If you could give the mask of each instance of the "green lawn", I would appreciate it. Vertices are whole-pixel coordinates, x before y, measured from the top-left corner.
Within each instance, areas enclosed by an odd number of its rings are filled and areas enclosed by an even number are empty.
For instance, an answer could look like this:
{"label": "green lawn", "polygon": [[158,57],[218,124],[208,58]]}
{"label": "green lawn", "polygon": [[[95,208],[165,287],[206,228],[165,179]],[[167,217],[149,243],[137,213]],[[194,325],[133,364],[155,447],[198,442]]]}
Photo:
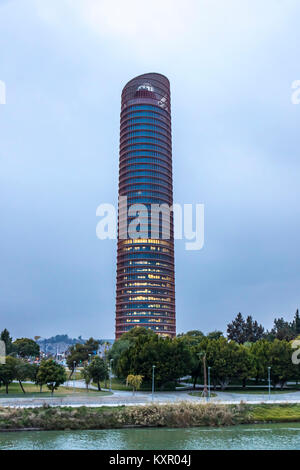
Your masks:
{"label": "green lawn", "polygon": [[[203,399],[203,392],[201,391],[196,391],[194,392],[189,392],[188,394],[192,396],[198,397],[202,397]],[[216,393],[212,392],[210,394],[211,397],[215,397],[217,396]]]}
{"label": "green lawn", "polygon": [[[111,382],[112,386],[112,390],[119,390],[130,391],[131,389],[131,387],[126,387],[126,384],[119,380],[114,378],[113,377]],[[104,388],[109,389],[110,385],[110,381],[109,380],[105,381],[107,382],[103,381],[100,382],[101,388]],[[95,387],[97,387],[97,383],[93,382],[92,381],[92,385]]]}
{"label": "green lawn", "polygon": [[[236,388],[233,389],[229,388],[223,391],[219,390],[217,392],[224,393],[222,392],[226,393],[249,394],[262,395],[266,395],[270,394],[268,389],[260,389],[262,388],[257,389],[249,388],[251,389]],[[296,388],[292,389],[288,388],[290,389],[282,389],[284,390],[276,389],[277,390],[271,389],[271,395],[281,394],[294,393],[300,390]]]}
{"label": "green lawn", "polygon": [[[126,382],[116,378],[112,378],[112,390],[127,391],[132,391],[132,387],[130,386],[126,387]],[[144,383],[141,387],[139,391],[141,392],[146,391],[150,391],[152,390],[152,386],[153,385]],[[100,382],[101,388],[105,388],[109,389],[110,383],[108,379],[105,384],[104,380]],[[173,390],[168,389],[164,390],[159,390],[156,385],[154,390],[159,391],[175,391],[175,389]],[[185,387],[181,384],[176,384],[176,386],[180,386]],[[98,387],[96,383],[91,384],[96,387]]]}
{"label": "green lawn", "polygon": [[249,405],[249,416],[252,422],[296,422],[300,421],[300,404],[282,404],[278,405],[274,404],[263,404],[261,405]]}
{"label": "green lawn", "polygon": [[[131,385],[127,387],[125,381],[115,378],[112,378],[111,383],[112,390],[125,391],[131,391],[132,389]],[[103,381],[100,382],[101,388],[105,388],[109,389],[110,385],[110,381],[109,380],[105,381],[107,382]],[[143,383],[140,391],[150,391],[150,387],[144,386],[143,387]],[[97,383],[93,383],[93,386],[97,387]]]}
{"label": "green lawn", "polygon": [[[81,372],[82,368],[78,368],[78,366],[74,375],[74,372],[71,378],[72,381],[75,377],[75,380],[79,380],[82,379]],[[69,377],[71,373],[71,372],[67,367],[66,369],[67,379],[69,379]]]}
{"label": "green lawn", "polygon": [[[43,386],[42,392],[40,392],[40,387],[33,384],[23,384],[26,393],[24,394],[21,389],[18,383],[11,383],[8,388],[9,393],[7,395],[5,392],[5,387],[2,386],[0,389],[0,398],[9,398],[18,397],[16,398],[25,397],[37,397],[35,398],[44,397],[50,397],[51,393],[47,387]],[[88,391],[88,392],[84,389],[68,387],[60,387],[54,392],[54,396],[58,397],[62,397],[70,395],[97,395],[99,396],[110,395],[110,392],[100,392],[93,390]]]}

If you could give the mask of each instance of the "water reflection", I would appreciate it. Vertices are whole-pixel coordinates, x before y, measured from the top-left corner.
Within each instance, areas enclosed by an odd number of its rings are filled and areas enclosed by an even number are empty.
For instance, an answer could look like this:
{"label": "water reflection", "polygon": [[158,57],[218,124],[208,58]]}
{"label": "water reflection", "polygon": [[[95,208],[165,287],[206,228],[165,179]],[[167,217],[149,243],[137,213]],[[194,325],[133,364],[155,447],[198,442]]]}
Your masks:
{"label": "water reflection", "polygon": [[300,424],[283,424],[240,426],[221,428],[202,428],[168,429],[159,428],[141,429],[105,430],[93,431],[62,431],[32,432],[0,433],[0,449],[27,449],[32,450],[67,449],[130,450],[182,450],[205,449],[287,449],[300,450]]}

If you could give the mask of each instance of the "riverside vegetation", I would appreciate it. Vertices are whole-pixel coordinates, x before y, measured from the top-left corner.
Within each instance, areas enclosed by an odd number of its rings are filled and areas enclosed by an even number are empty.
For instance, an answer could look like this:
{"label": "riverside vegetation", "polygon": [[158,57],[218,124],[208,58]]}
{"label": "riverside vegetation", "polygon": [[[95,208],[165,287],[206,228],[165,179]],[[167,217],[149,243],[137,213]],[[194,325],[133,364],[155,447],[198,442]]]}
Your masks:
{"label": "riverside vegetation", "polygon": [[292,422],[300,422],[300,404],[265,404],[249,405],[242,403],[235,405],[225,405],[214,403],[199,404],[184,402],[177,404],[151,404],[143,406],[89,408],[84,406],[76,408],[66,407],[51,407],[47,405],[39,408],[0,408],[0,431],[35,430],[93,430],[110,428],[112,429],[128,427],[174,427],[229,426],[241,424]]}
{"label": "riverside vegetation", "polygon": [[[108,388],[109,371],[113,371],[114,377],[123,388],[128,384],[128,377],[142,378],[138,386],[143,390],[151,390],[152,384],[153,366],[155,366],[155,387],[157,391],[174,390],[179,379],[183,377],[191,377],[195,389],[197,382],[203,384],[206,379],[208,366],[210,370],[211,385],[215,389],[219,386],[223,391],[231,384],[241,384],[245,390],[248,384],[255,385],[264,385],[269,373],[274,389],[286,387],[287,382],[293,382],[297,385],[300,379],[300,362],[298,357],[300,350],[294,351],[300,338],[300,315],[298,309],[290,323],[282,318],[274,319],[274,326],[271,331],[267,331],[249,316],[245,319],[240,312],[227,327],[227,339],[220,330],[205,335],[197,329],[178,335],[174,338],[163,338],[151,330],[139,326],[123,334],[112,346],[109,350],[104,349],[104,357],[97,356],[100,341],[91,338],[83,343],[73,344],[67,352],[66,359],[70,378],[77,378],[76,369],[81,368],[79,377],[85,381],[87,389],[90,382],[95,383],[100,391],[103,382],[104,388]],[[6,345],[6,364],[0,364],[0,386],[4,387],[7,395],[12,381],[17,381],[23,394],[27,393],[22,382],[31,381],[40,386],[40,391],[45,386],[53,393],[65,382],[67,370],[52,357],[39,360],[39,345],[30,338],[20,338],[14,341],[5,328],[0,334],[0,338]]]}

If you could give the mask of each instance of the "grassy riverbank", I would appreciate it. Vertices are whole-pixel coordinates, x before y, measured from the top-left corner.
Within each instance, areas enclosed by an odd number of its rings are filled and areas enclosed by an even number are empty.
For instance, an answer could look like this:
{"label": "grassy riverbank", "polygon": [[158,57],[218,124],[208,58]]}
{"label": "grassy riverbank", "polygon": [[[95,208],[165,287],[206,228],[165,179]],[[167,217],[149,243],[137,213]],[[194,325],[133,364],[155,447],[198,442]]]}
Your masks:
{"label": "grassy riverbank", "polygon": [[185,403],[163,405],[153,404],[142,406],[89,408],[84,406],[76,408],[66,407],[52,407],[46,406],[39,408],[0,408],[0,431],[12,430],[36,429],[41,430],[78,430],[135,427],[139,426],[146,427],[179,427],[202,426],[229,426],[238,424],[271,422],[275,423],[284,422],[300,422],[300,405],[296,404],[277,405],[269,404],[248,405],[242,403],[238,405],[198,404],[183,402]]}
{"label": "grassy riverbank", "polygon": [[[39,398],[52,397],[51,393],[48,388],[44,386],[41,393],[40,387],[34,384],[27,383],[23,383],[23,387],[26,394],[24,394],[18,383],[11,383],[8,388],[8,394],[6,394],[4,387],[0,387],[0,398]],[[86,388],[80,388],[66,387],[60,386],[54,393],[53,398],[72,396],[82,396],[102,396],[111,395],[111,393],[106,391],[89,390],[88,392]]]}

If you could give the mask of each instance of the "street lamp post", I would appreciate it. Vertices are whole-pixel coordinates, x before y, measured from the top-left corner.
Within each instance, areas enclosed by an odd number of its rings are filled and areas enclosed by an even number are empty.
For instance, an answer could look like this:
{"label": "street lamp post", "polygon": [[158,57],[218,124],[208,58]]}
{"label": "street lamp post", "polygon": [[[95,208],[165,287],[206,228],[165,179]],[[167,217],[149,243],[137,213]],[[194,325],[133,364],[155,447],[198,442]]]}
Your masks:
{"label": "street lamp post", "polygon": [[73,378],[73,392],[75,392],[75,385],[76,369],[76,361],[73,361],[73,375],[74,373]]}
{"label": "street lamp post", "polygon": [[271,367],[268,367],[268,379],[269,395],[269,401],[271,397],[271,378],[270,374],[271,370]]}
{"label": "street lamp post", "polygon": [[210,400],[211,393],[210,392],[210,374],[211,368],[209,365],[208,370],[208,399]]}
{"label": "street lamp post", "polygon": [[112,389],[112,365],[113,359],[110,359],[110,368],[109,372],[110,380],[110,386],[109,390],[111,393]]}
{"label": "street lamp post", "polygon": [[155,367],[157,366],[153,365],[152,368],[152,402],[154,399],[154,387],[155,371]]}
{"label": "street lamp post", "polygon": [[199,360],[200,360],[202,356],[203,366],[203,375],[204,381],[203,396],[207,398],[208,394],[207,385],[207,377],[206,360],[206,354],[205,352],[201,352],[199,353],[198,354]]}

